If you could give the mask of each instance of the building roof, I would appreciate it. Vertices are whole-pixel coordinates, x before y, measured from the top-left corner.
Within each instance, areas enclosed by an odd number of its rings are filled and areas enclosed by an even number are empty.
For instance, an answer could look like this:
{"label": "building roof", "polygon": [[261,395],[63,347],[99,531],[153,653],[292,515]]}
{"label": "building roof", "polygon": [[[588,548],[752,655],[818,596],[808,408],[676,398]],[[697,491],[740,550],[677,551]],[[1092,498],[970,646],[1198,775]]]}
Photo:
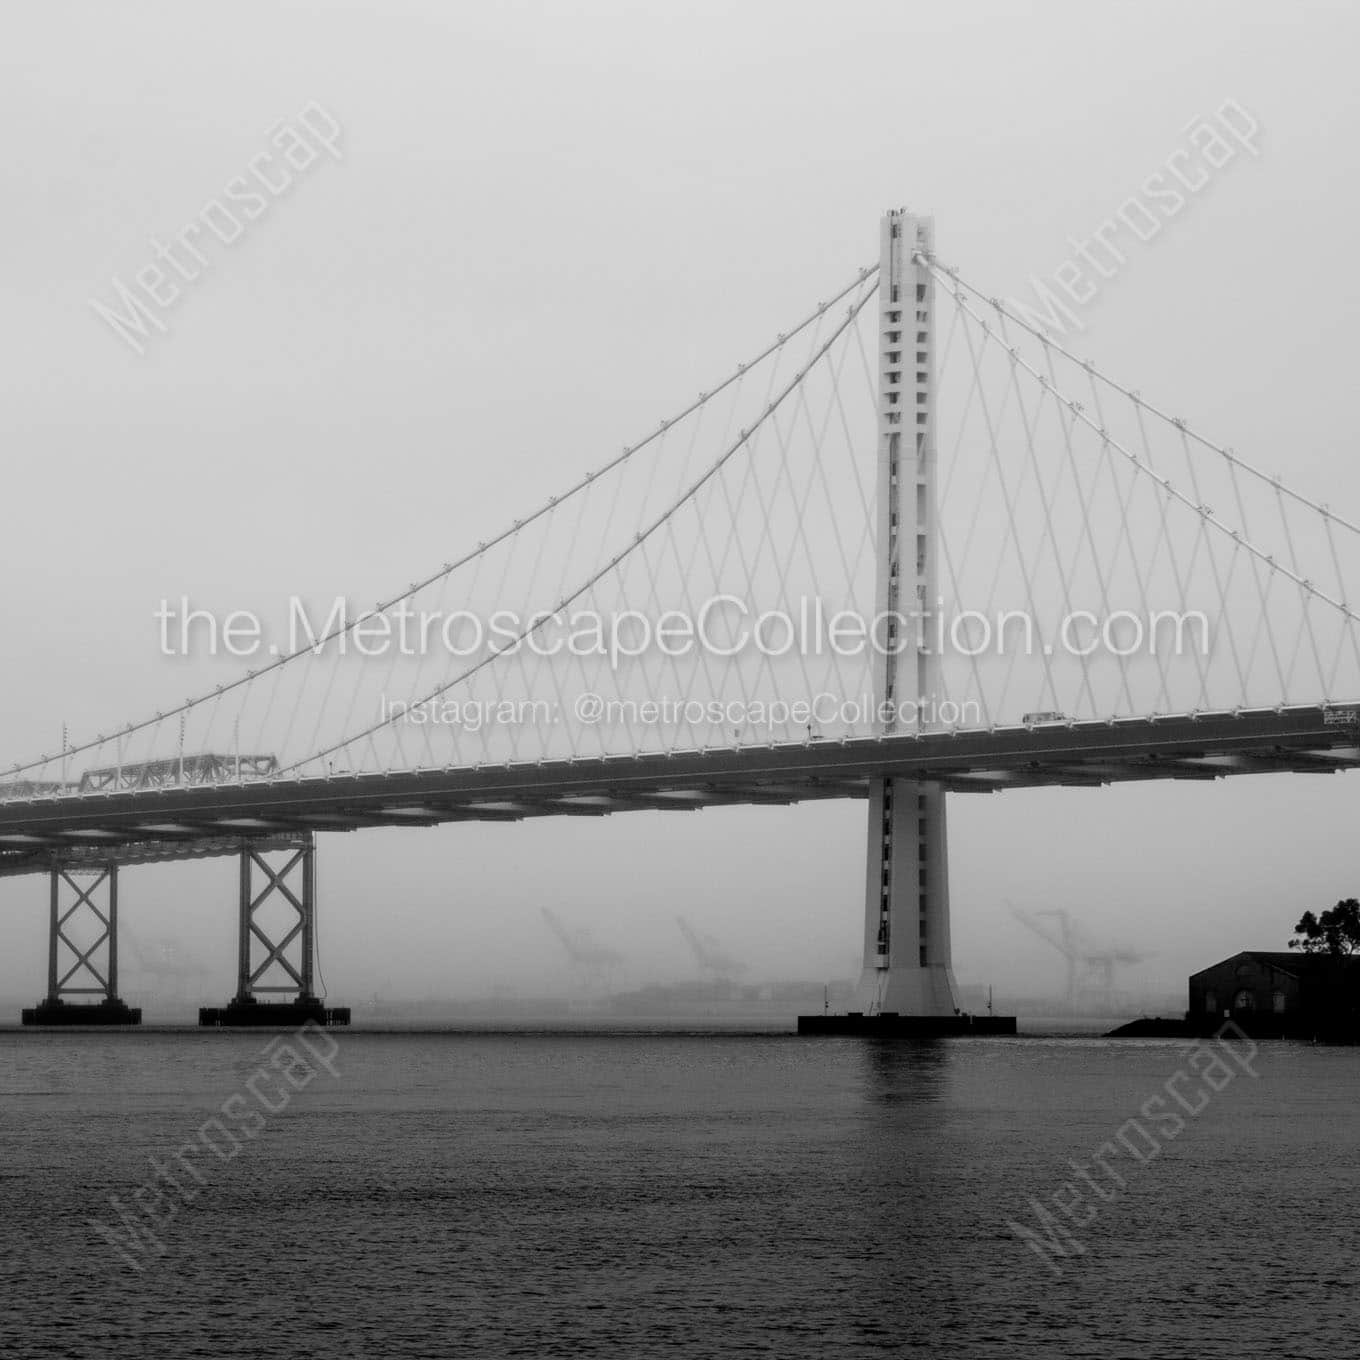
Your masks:
{"label": "building roof", "polygon": [[1269,967],[1300,978],[1323,972],[1342,972],[1360,980],[1360,954],[1341,956],[1306,953],[1302,951],[1268,951],[1246,950],[1190,975],[1196,977],[1244,958],[1250,958]]}
{"label": "building roof", "polygon": [[1325,970],[1335,970],[1339,967],[1345,971],[1352,972],[1360,968],[1360,955],[1349,955],[1339,956],[1298,951],[1246,951],[1254,958],[1277,969],[1299,975]]}

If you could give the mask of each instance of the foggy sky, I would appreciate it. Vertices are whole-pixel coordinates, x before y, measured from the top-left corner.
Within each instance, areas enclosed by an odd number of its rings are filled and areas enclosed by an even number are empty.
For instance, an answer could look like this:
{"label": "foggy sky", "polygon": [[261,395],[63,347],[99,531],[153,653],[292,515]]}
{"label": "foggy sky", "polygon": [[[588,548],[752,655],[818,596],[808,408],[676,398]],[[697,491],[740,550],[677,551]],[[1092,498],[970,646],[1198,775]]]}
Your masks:
{"label": "foggy sky", "polygon": [[[1023,297],[1165,162],[1191,122],[1233,98],[1262,123],[1261,157],[1237,159],[1083,308],[1078,352],[1301,490],[1354,515],[1360,502],[1350,403],[1360,292],[1353,260],[1358,13],[1346,4],[775,5],[147,4],[127,9],[57,1],[12,12],[0,50],[7,324],[0,333],[6,483],[0,629],[0,756],[17,759],[160,707],[186,695],[174,666],[156,655],[155,607],[183,594],[276,616],[289,594],[385,598],[655,425],[876,256],[879,213],[900,203],[935,215],[939,255],[1000,296]],[[320,839],[321,961],[332,995],[546,986],[563,971],[538,909],[548,904],[626,954],[630,981],[692,972],[673,917],[683,910],[764,976],[846,977],[857,966],[863,901],[864,805],[843,804],[336,835]],[[1179,990],[1187,972],[1241,948],[1283,948],[1296,916],[1358,892],[1353,836],[1360,776],[1271,775],[1207,784],[1156,784],[950,798],[954,965],[959,980],[1058,992],[1062,963],[1004,908],[1067,906],[1101,941],[1156,952],[1126,983]],[[266,145],[269,129],[314,101],[342,124],[343,160],[314,165],[236,245],[218,248],[141,357],[119,342],[88,306],[149,261],[148,237],[173,235]],[[233,987],[234,866],[229,862],[126,871],[121,906],[135,929],[183,938]],[[39,995],[45,975],[45,881],[0,881],[0,991]]]}

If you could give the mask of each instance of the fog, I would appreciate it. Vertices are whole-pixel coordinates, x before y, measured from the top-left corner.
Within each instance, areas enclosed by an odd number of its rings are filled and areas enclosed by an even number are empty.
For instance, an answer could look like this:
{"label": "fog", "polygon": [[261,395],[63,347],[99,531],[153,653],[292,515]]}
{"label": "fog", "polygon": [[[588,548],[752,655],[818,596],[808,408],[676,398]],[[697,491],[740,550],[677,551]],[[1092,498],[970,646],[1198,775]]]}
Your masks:
{"label": "fog", "polygon": [[[522,5],[141,4],[133,10],[57,1],[29,11],[0,54],[0,110],[11,137],[0,177],[9,206],[0,373],[5,479],[0,620],[0,756],[19,760],[182,700],[185,676],[157,652],[156,608],[168,597],[280,616],[290,595],[381,599],[513,519],[669,414],[876,257],[879,213],[902,202],[935,215],[939,255],[1000,296],[1023,298],[1166,162],[1192,124],[1231,98],[1261,123],[1260,156],[1239,155],[1080,309],[1079,352],[1304,492],[1355,515],[1360,491],[1350,406],[1360,294],[1352,244],[1360,109],[1352,94],[1360,15],[1346,5],[1170,4]],[[759,978],[843,979],[859,968],[866,809],[848,802],[326,835],[319,838],[320,960],[331,998],[564,994],[573,985],[563,950],[540,915],[545,905],[623,955],[619,985],[696,976],[676,915],[715,936]],[[1063,993],[1064,962],[1009,911],[1067,908],[1095,942],[1149,955],[1118,975],[1129,994],[1182,993],[1186,973],[1243,948],[1282,949],[1299,914],[1357,893],[1354,839],[1360,776],[1262,775],[1224,781],[951,796],[949,825],[954,967],[960,981],[1026,997]],[[149,237],[170,238],[266,146],[270,128],[314,102],[336,119],[343,155],[314,165],[239,242],[219,248],[138,355],[90,308],[150,261]],[[125,870],[122,918],[144,941],[176,941],[207,971],[198,1000],[224,1000],[234,986],[235,865],[229,860]],[[45,982],[45,879],[0,879],[0,994],[36,1000]]]}

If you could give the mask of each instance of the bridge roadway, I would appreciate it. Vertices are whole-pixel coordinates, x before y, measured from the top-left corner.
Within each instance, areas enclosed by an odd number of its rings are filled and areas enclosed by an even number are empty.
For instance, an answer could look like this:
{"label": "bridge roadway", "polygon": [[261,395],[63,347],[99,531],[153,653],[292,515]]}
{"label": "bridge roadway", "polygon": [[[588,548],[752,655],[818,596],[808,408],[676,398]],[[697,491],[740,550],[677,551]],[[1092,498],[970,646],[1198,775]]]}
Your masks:
{"label": "bridge roadway", "polygon": [[984,792],[1045,785],[1093,785],[1147,779],[1208,779],[1258,772],[1334,772],[1360,765],[1360,703],[1001,728],[677,752],[310,778],[270,778],[152,789],[33,797],[0,802],[0,876],[48,871],[53,866],[144,863],[238,853],[244,838],[267,850],[271,841],[305,833],[565,815],[593,816],[628,810],[685,810],[732,804],[784,804],[814,799],[866,797],[871,777],[934,780],[949,792]]}

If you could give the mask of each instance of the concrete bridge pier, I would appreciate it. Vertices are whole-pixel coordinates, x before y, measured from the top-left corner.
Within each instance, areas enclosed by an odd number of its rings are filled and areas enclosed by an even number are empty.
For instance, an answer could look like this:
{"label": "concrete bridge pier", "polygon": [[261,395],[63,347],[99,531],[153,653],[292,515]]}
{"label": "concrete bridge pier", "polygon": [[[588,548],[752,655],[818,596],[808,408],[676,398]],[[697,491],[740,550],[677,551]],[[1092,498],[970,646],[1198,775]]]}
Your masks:
{"label": "concrete bridge pier", "polygon": [[969,1015],[959,1010],[951,957],[945,792],[937,782],[885,777],[871,782],[863,970],[848,1014],[798,1017],[798,1031],[803,1034],[919,1038],[959,1035],[1016,1034],[1015,1016]]}
{"label": "concrete bridge pier", "polygon": [[873,780],[870,793],[866,887],[864,963],[854,1008],[868,1015],[888,1013],[948,1018],[958,1013],[951,955],[945,795],[937,783],[899,779]]}

